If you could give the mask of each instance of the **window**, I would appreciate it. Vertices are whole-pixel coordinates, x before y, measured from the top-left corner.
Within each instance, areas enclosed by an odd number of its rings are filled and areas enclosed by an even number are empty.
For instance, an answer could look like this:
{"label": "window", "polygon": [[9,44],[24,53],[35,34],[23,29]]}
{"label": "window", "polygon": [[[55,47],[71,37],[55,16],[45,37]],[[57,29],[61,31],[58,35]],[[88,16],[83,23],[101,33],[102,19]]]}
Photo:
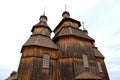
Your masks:
{"label": "window", "polygon": [[83,47],[85,46],[83,41],[80,41],[80,46]]}
{"label": "window", "polygon": [[89,67],[88,60],[87,56],[84,54],[82,55],[83,61],[84,68],[85,67]]}
{"label": "window", "polygon": [[47,36],[50,36],[50,32],[47,30],[46,29],[42,29],[40,32],[40,34]]}
{"label": "window", "polygon": [[50,56],[48,54],[44,54],[43,57],[43,68],[49,68],[49,64]]}
{"label": "window", "polygon": [[99,72],[104,72],[102,70],[101,63],[98,61],[97,61]]}
{"label": "window", "polygon": [[47,33],[45,29],[42,29],[40,33],[43,35],[47,35]]}

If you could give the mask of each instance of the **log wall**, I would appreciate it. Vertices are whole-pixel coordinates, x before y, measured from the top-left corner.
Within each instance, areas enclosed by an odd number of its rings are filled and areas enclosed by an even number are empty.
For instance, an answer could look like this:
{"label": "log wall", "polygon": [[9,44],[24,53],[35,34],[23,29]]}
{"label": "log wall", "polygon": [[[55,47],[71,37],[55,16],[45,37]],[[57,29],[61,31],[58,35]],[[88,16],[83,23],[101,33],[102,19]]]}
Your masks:
{"label": "log wall", "polygon": [[60,52],[61,52],[59,56],[60,57],[75,57],[82,58],[82,54],[81,56],[82,53],[88,54],[87,55],[89,59],[92,58],[90,59],[95,59],[94,52],[92,48],[94,46],[91,44],[92,43],[86,40],[81,39],[73,36],[67,36],[59,38],[57,42],[56,43],[59,47]]}
{"label": "log wall", "polygon": [[[24,47],[21,60],[20,63],[20,65],[18,71],[18,80],[57,80],[57,69],[56,65],[57,67],[58,52],[57,50],[47,48],[32,46],[27,47],[29,46],[25,47]],[[42,67],[43,63],[43,59],[42,59],[44,54],[46,54],[47,53],[50,57],[49,68],[44,68]]]}
{"label": "log wall", "polygon": [[95,74],[97,72],[95,72],[96,67],[94,66],[95,64],[95,57],[94,52],[92,48],[93,46],[90,41],[84,40],[83,39],[72,36],[64,36],[66,37],[62,37],[57,40],[59,41],[56,41],[56,43],[59,47],[60,52],[59,56],[58,67],[58,73],[59,71],[58,76],[59,74],[58,78],[60,78],[57,80],[74,80],[75,77],[80,74],[84,71],[85,71],[85,69],[83,65],[82,55],[83,53],[86,54],[89,60],[88,61],[90,62],[90,66],[89,68],[91,71],[92,69]]}

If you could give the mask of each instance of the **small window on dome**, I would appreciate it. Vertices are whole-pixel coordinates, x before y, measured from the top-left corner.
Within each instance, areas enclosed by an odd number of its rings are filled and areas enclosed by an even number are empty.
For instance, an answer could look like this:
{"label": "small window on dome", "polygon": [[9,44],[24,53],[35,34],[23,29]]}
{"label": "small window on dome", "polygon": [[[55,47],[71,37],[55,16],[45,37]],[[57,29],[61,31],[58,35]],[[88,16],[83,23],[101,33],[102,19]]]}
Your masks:
{"label": "small window on dome", "polygon": [[45,29],[42,29],[40,33],[43,35],[47,35],[47,33]]}
{"label": "small window on dome", "polygon": [[48,54],[44,54],[43,57],[43,68],[49,68],[49,64],[50,56]]}

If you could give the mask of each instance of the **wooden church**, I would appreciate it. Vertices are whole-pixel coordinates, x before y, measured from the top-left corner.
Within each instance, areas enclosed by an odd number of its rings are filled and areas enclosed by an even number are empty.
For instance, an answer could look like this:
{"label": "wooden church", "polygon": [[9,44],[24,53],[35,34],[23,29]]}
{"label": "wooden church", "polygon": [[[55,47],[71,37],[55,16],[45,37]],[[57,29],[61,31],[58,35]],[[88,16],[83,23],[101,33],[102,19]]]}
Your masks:
{"label": "wooden church", "polygon": [[18,70],[18,75],[17,80],[109,80],[109,78],[108,74],[104,60],[105,57],[104,57],[94,44],[95,44],[95,40],[91,38],[88,34],[87,30],[83,29],[84,30],[80,29],[81,24],[80,21],[74,20],[76,19],[71,18],[69,12],[65,11],[64,11],[62,15],[62,19],[58,25],[56,27],[53,32],[55,33],[55,35],[52,40],[50,36],[52,31],[50,28],[47,23],[47,17],[44,15],[40,16],[39,22],[35,25],[33,26],[32,31],[31,29],[32,34],[22,47],[21,52],[22,54]]}

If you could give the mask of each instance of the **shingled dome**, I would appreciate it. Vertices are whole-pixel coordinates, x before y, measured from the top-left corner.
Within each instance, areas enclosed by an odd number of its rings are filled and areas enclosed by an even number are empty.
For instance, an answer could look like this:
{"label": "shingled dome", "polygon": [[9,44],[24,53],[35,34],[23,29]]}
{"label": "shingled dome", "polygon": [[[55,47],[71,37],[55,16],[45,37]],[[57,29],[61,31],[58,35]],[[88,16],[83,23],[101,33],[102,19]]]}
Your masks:
{"label": "shingled dome", "polygon": [[26,42],[23,46],[23,47],[28,46],[38,46],[41,47],[39,46],[43,47],[55,49],[59,49],[58,48],[49,37],[47,37],[40,35],[31,35],[31,36]]}

